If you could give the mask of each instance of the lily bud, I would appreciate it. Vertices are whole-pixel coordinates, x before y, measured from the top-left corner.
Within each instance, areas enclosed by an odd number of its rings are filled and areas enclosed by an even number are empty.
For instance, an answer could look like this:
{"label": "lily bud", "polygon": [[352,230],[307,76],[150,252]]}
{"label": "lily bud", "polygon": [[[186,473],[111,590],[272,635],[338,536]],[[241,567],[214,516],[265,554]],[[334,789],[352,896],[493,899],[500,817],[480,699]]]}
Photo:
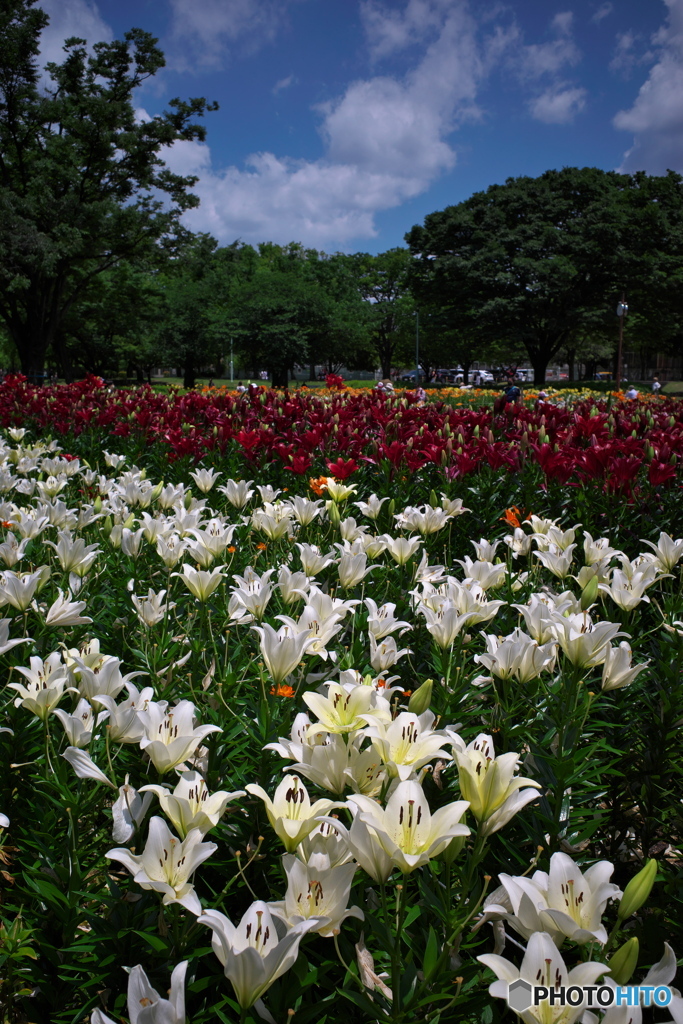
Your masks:
{"label": "lily bud", "polygon": [[433,679],[427,679],[414,691],[409,700],[408,708],[409,712],[420,715],[429,709],[432,694],[433,684]]}
{"label": "lily bud", "polygon": [[333,501],[331,501],[326,503],[328,507],[327,510],[329,519],[333,526],[339,527],[341,520],[340,513],[337,504]]}
{"label": "lily bud", "polygon": [[187,490],[184,500],[184,509],[189,510],[192,500],[192,493],[190,489]]}
{"label": "lily bud", "polygon": [[151,493],[150,500],[152,502],[156,501],[159,497],[164,486],[163,479],[155,486]]}
{"label": "lily bud", "polygon": [[611,978],[619,985],[627,985],[632,976],[637,964],[639,952],[639,942],[637,937],[632,937],[617,950],[611,958],[608,965],[609,966]]}
{"label": "lily bud", "polygon": [[109,514],[105,519],[102,525],[102,531],[106,538],[108,538],[111,532],[113,525],[112,517]]}
{"label": "lily bud", "polygon": [[653,887],[657,872],[657,860],[649,859],[641,870],[631,880],[626,887],[618,909],[618,920],[623,921],[630,917],[640,909],[647,900]]}
{"label": "lily bud", "polygon": [[598,595],[599,587],[599,582],[597,574],[594,574],[585,586],[581,596],[581,610],[584,611],[588,610],[595,601]]}
{"label": "lily bud", "polygon": [[134,526],[135,522],[135,514],[131,513],[127,518],[123,524],[123,528],[131,530]]}
{"label": "lily bud", "polygon": [[430,490],[429,503],[432,508],[440,507],[440,503],[437,497],[436,493],[434,489]]}
{"label": "lily bud", "polygon": [[394,497],[392,498],[389,503],[387,507],[389,519],[390,519],[394,516],[396,506]]}
{"label": "lily bud", "polygon": [[98,495],[95,500],[93,506],[95,513],[100,514],[102,507],[102,501],[100,496]]}

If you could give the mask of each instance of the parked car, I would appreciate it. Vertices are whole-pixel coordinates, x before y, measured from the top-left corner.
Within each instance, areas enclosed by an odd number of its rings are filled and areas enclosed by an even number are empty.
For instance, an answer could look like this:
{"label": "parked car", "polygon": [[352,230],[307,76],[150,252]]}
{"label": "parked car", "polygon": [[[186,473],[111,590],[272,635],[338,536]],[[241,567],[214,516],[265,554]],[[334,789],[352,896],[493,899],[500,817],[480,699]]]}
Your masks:
{"label": "parked car", "polygon": [[[400,379],[403,382],[413,383],[414,384],[416,376],[416,371],[413,371],[403,374]],[[422,382],[426,379],[423,371],[420,371],[419,376],[419,381]]]}
{"label": "parked car", "polygon": [[477,369],[469,372],[469,382],[476,386],[481,386],[493,382],[494,378],[492,372]]}

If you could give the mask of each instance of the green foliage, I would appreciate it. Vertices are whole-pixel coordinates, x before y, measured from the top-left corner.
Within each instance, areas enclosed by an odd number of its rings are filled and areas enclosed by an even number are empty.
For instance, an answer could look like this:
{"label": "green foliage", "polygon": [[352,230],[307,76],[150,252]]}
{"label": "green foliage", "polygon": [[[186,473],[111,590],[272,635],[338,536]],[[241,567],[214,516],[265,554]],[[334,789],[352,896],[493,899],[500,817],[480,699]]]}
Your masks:
{"label": "green foliage", "polygon": [[413,286],[420,300],[447,311],[466,332],[485,340],[505,339],[512,350],[524,347],[534,368],[536,384],[543,383],[548,362],[560,351],[575,352],[584,338],[614,335],[614,309],[624,290],[633,306],[658,337],[680,337],[681,323],[680,285],[683,272],[683,179],[672,171],[660,178],[639,174],[631,176],[589,168],[565,168],[560,171],[551,170],[536,178],[512,178],[445,210],[428,215],[423,226],[416,226],[405,236],[418,263],[413,273]]}
{"label": "green foliage", "polygon": [[[169,243],[181,212],[198,202],[188,191],[196,179],[172,174],[164,165],[159,151],[176,140],[202,140],[206,131],[192,120],[212,108],[204,99],[173,100],[167,113],[141,122],[136,116],[132,93],[165,65],[153,36],[134,28],[122,40],[96,44],[90,57],[83,40],[74,37],[65,44],[66,56],[62,64],[50,64],[48,86],[41,85],[37,60],[40,32],[49,19],[31,0],[7,0],[0,13],[0,31],[4,41],[0,58],[0,149],[3,154],[0,181],[0,315],[18,351],[24,373],[41,373],[49,345],[58,343],[65,316],[79,304],[94,278],[126,260],[148,259],[157,253],[159,242]],[[157,197],[165,192],[170,206]]]}

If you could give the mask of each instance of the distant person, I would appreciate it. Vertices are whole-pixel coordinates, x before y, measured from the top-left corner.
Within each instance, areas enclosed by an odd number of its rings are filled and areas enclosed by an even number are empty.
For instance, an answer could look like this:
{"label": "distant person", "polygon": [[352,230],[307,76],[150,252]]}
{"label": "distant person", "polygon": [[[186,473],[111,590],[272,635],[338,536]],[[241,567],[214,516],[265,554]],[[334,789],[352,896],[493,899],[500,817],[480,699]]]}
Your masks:
{"label": "distant person", "polygon": [[383,382],[385,392],[394,392],[394,388],[393,384],[390,379],[385,379]]}
{"label": "distant person", "polygon": [[505,391],[505,398],[507,402],[512,403],[516,403],[521,397],[521,391],[519,387],[514,384],[510,384]]}
{"label": "distant person", "polygon": [[242,381],[239,381],[236,388],[236,391],[241,394],[246,392],[247,388],[246,387],[243,383]]}
{"label": "distant person", "polygon": [[415,396],[418,404],[424,404],[426,400],[427,396],[425,391],[423,387],[418,386],[415,392]]}
{"label": "distant person", "polygon": [[625,397],[630,400],[634,400],[638,398],[638,392],[633,385],[631,386],[626,393]]}
{"label": "distant person", "polygon": [[656,374],[653,379],[652,387],[652,391],[655,395],[661,390],[661,385]]}

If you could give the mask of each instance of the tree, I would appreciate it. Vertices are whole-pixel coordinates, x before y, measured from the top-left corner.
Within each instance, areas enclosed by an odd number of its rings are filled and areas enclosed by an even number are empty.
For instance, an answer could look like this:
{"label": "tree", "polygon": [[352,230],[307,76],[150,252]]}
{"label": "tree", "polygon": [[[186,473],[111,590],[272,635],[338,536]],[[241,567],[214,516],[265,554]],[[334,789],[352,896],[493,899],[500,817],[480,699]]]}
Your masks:
{"label": "tree", "polygon": [[352,257],[359,289],[367,304],[368,322],[371,344],[380,363],[383,377],[389,377],[399,352],[408,350],[415,338],[415,305],[409,286],[410,274],[413,258],[407,249],[398,247],[376,255],[361,253]]}
{"label": "tree", "polygon": [[198,369],[211,363],[219,363],[223,354],[221,334],[216,329],[215,307],[220,298],[222,279],[220,264],[216,257],[216,240],[208,234],[195,235],[189,231],[184,234],[183,245],[173,260],[169,261],[164,272],[158,275],[156,286],[162,297],[161,313],[156,332],[158,356],[161,362],[182,367],[184,388],[194,387]]}
{"label": "tree", "polygon": [[604,329],[614,318],[614,308],[622,290],[637,292],[652,311],[672,299],[671,279],[680,283],[682,260],[683,179],[671,172],[663,178],[650,179],[645,175],[626,176],[593,168],[566,168],[561,171],[549,171],[537,178],[517,178],[475,194],[464,202],[427,216],[423,227],[415,226],[406,236],[412,253],[419,259],[423,292],[434,302],[468,317],[482,338],[524,345],[533,365],[536,383],[543,383],[548,362],[562,349],[569,349],[591,329]]}
{"label": "tree", "polygon": [[267,368],[274,386],[286,387],[295,367],[320,362],[330,365],[361,358],[364,335],[364,307],[348,265],[348,258],[341,255],[329,256],[296,243],[284,246],[263,242],[256,253],[247,246],[240,250],[225,301],[223,333],[229,331],[240,347],[245,360]]}
{"label": "tree", "polygon": [[204,140],[206,130],[191,119],[217,107],[202,99],[172,100],[168,112],[145,121],[137,119],[132,92],[165,65],[163,55],[150,34],[135,28],[117,42],[96,44],[89,57],[83,39],[66,40],[64,63],[46,66],[52,80],[46,90],[40,86],[37,60],[40,35],[49,18],[32,0],[4,0],[0,12],[0,179],[0,316],[16,346],[24,373],[41,374],[48,348],[57,338],[65,317],[84,297],[93,279],[125,260],[149,259],[159,253],[161,244],[169,245],[180,213],[199,201],[187,191],[198,179],[172,174],[164,165],[159,152],[177,140]]}

